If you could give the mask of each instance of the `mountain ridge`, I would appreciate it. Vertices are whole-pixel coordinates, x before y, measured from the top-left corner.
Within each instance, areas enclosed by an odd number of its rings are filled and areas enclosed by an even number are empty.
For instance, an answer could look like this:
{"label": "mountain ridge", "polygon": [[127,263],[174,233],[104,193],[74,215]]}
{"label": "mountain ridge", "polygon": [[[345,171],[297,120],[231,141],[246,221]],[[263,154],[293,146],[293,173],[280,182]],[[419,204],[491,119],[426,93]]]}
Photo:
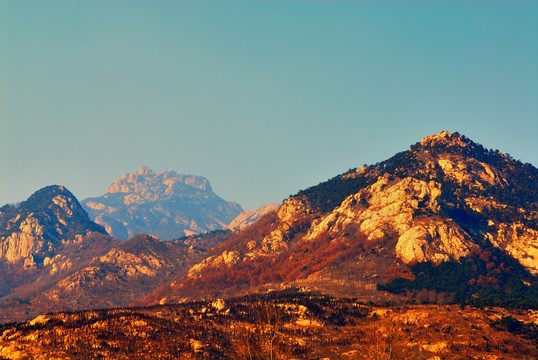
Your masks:
{"label": "mountain ridge", "polygon": [[26,200],[16,206],[6,205],[0,208],[0,259],[4,259],[10,263],[25,261],[29,263],[35,260],[29,258],[34,256],[38,262],[43,260],[47,255],[52,254],[54,249],[63,246],[62,240],[70,240],[94,232],[106,234],[105,229],[91,220],[72,193],[62,186],[52,185],[38,190]]}
{"label": "mountain ridge", "polygon": [[[223,298],[290,289],[313,291],[339,297],[353,297],[361,301],[408,301],[415,298],[430,299],[443,303],[456,301],[462,304],[538,307],[538,169],[495,151],[486,149],[461,135],[443,132],[426,138],[383,162],[350,170],[319,184],[300,191],[286,199],[275,209],[270,209],[254,223],[237,231],[223,230],[177,238],[173,241],[162,241],[151,235],[140,234],[127,241],[113,240],[99,225],[93,224],[100,232],[86,231],[88,227],[74,224],[69,231],[68,213],[79,214],[75,198],[63,193],[66,198],[55,198],[65,187],[52,187],[43,199],[0,208],[0,217],[4,229],[20,229],[24,219],[14,215],[18,209],[34,216],[41,208],[50,223],[50,230],[29,226],[30,234],[73,234],[74,240],[58,237],[49,246],[39,245],[35,255],[16,262],[0,261],[0,268],[6,275],[0,281],[0,307],[7,320],[22,320],[43,311],[78,310],[82,308],[177,303],[191,300]],[[157,173],[143,167],[136,174],[126,175],[108,196],[130,195],[139,183],[133,178],[148,177],[153,180]],[[161,187],[154,191],[136,193],[140,201],[152,203],[152,197],[165,193],[167,188]],[[193,194],[210,185],[201,178],[191,178]],[[449,269],[457,283],[439,273],[439,269]],[[84,212],[84,222],[90,217]]]}
{"label": "mountain ridge", "polygon": [[253,211],[247,210],[241,213],[228,224],[227,228],[232,230],[239,231],[243,230],[249,226],[254,223],[259,219],[266,214],[270,212],[275,211],[279,208],[280,204],[274,203],[263,205]]}
{"label": "mountain ridge", "polygon": [[[236,293],[260,292],[293,286],[314,288],[338,295],[364,296],[364,300],[384,296],[375,290],[377,286],[402,276],[411,279],[414,264],[425,262],[437,264],[477,255],[493,246],[514,259],[529,272],[538,274],[538,181],[538,170],[530,164],[523,164],[497,151],[488,150],[457,133],[442,132],[424,138],[409,148],[380,163],[351,170],[319,184],[301,191],[285,200],[276,213],[268,214],[243,232],[235,235],[212,250],[204,260],[190,268],[187,279],[179,279],[144,300],[148,303],[164,298],[172,302],[191,298],[221,296]],[[491,266],[501,266],[499,261]]]}
{"label": "mountain ridge", "polygon": [[131,237],[139,233],[153,234],[161,239],[174,239],[184,235],[196,234],[224,228],[243,210],[237,203],[227,202],[214,193],[208,180],[200,176],[179,174],[174,171],[155,172],[144,166],[134,173],[126,173],[112,184],[103,196],[85,199],[81,203],[90,216],[98,223],[103,225],[111,235],[124,239]]}

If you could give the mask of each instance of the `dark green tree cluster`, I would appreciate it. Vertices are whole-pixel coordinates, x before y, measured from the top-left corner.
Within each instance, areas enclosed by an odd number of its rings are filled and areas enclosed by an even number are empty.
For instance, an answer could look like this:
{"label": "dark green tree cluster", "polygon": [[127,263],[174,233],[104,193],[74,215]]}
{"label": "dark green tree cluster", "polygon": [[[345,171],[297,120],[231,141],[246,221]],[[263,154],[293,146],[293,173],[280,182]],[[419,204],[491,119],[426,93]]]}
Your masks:
{"label": "dark green tree cluster", "polygon": [[293,197],[300,197],[306,200],[308,204],[314,211],[329,212],[340,205],[346,197],[356,193],[377,181],[377,176],[371,176],[368,170],[364,173],[360,175],[346,176],[356,171],[356,169],[352,169],[341,175],[336,176],[315,186],[300,191]]}
{"label": "dark green tree cluster", "polygon": [[422,290],[432,290],[438,293],[447,293],[451,294],[450,298],[456,303],[478,306],[501,306],[515,308],[538,308],[538,281],[520,264],[514,259],[493,247],[480,253],[462,258],[458,261],[450,261],[435,265],[430,262],[419,263],[410,267],[415,278],[414,280],[398,278],[384,285],[378,285],[378,289],[398,294],[408,294],[416,299],[416,295]]}
{"label": "dark green tree cluster", "polygon": [[494,327],[498,329],[502,329],[514,334],[521,335],[525,338],[532,340],[538,347],[538,325],[531,323],[525,323],[511,316],[505,316],[500,319],[493,322]]}

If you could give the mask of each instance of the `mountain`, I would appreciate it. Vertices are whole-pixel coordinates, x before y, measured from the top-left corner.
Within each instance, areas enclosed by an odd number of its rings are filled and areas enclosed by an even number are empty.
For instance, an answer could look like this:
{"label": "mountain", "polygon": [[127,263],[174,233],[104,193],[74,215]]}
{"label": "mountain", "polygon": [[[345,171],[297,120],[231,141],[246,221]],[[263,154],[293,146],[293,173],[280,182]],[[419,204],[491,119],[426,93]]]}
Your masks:
{"label": "mountain", "polygon": [[[431,290],[439,296],[468,303],[522,304],[537,307],[538,287],[535,275],[538,271],[538,170],[530,164],[524,164],[496,150],[489,150],[457,133],[442,132],[423,139],[404,151],[381,163],[354,169],[298,193],[285,200],[277,211],[268,213],[251,226],[233,236],[209,252],[205,259],[190,268],[188,275],[162,287],[138,303],[170,302],[241,294],[293,287],[312,289],[335,295],[355,296],[364,300],[390,299],[410,291],[417,296],[423,291]],[[445,276],[440,269],[449,270],[453,276]],[[391,293],[377,291],[378,287]]]}
{"label": "mountain", "polygon": [[145,233],[154,235],[161,239],[174,239],[181,236],[212,231],[224,228],[244,210],[238,204],[225,201],[213,192],[208,180],[204,177],[179,174],[173,171],[167,171],[156,173],[145,166],[135,173],[125,174],[108,188],[104,196],[82,200],[82,205],[95,222],[104,226],[111,235],[124,239],[131,237],[139,233]]}
{"label": "mountain", "polygon": [[[353,297],[358,301],[488,305],[538,309],[538,169],[497,151],[489,150],[457,133],[442,132],[428,137],[381,163],[350,170],[289,197],[279,207],[260,210],[264,215],[242,230],[222,230],[182,237],[172,241],[162,241],[151,235],[139,234],[124,242],[109,236],[102,226],[95,224],[70,192],[60,185],[44,188],[19,205],[0,207],[0,321],[25,320],[44,312],[93,308],[176,303],[189,300],[224,298],[290,289],[303,293],[311,291],[341,297]],[[162,197],[170,196],[171,203],[180,203],[173,195],[181,189],[181,201],[213,197],[207,180],[168,172],[156,174],[147,168],[121,178],[102,199],[117,201],[117,213],[129,212],[120,208],[130,201],[132,212],[143,207],[160,214],[166,204]],[[258,215],[245,213],[234,222],[238,224]],[[93,201],[93,206],[111,210],[109,205]]]}
{"label": "mountain", "polygon": [[[208,248],[220,243],[230,236],[231,230],[220,230],[200,235],[187,236],[174,241],[162,241],[151,235],[139,234],[127,240],[120,241],[109,236],[103,227],[93,222],[74,196],[62,186],[49,186],[38,191],[27,200],[15,206],[9,205],[0,208],[0,284],[0,321],[24,320],[47,312],[125,306],[153,292],[160,286],[184,274],[189,268],[203,257]],[[207,188],[203,181],[197,185]]]}
{"label": "mountain", "polygon": [[6,205],[0,208],[0,261],[10,264],[22,264],[27,268],[34,268],[48,263],[54,255],[64,248],[81,241],[83,237],[93,232],[106,234],[105,229],[92,221],[74,196],[65,187],[56,185],[43,188],[18,205]]}
{"label": "mountain", "polygon": [[105,308],[127,306],[142,296],[152,292],[159,286],[168,282],[180,275],[201,257],[203,250],[177,242],[161,241],[152,235],[138,234],[132,238],[121,242],[102,255],[94,257],[84,266],[72,272],[31,300],[34,307],[39,308],[41,313],[45,312],[63,310],[76,310],[92,308]]}
{"label": "mountain", "polygon": [[102,226],[92,222],[75,197],[65,187],[55,185],[43,188],[18,205],[6,205],[0,208],[0,270],[2,274],[0,281],[0,320],[27,318],[26,307],[30,299],[91,259],[104,253],[115,243]]}
{"label": "mountain", "polygon": [[237,231],[243,230],[255,222],[259,219],[264,215],[270,212],[276,211],[280,205],[275,203],[270,203],[272,204],[263,205],[258,208],[254,211],[246,210],[241,213],[233,220],[230,223],[226,228]]}

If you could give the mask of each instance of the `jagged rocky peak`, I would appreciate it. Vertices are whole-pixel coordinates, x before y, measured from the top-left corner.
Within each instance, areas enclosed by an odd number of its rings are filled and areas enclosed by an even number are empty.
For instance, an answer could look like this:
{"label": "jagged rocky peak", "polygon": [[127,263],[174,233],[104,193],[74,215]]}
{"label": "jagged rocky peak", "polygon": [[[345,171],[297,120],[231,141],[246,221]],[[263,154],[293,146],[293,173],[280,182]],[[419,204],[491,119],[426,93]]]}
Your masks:
{"label": "jagged rocky peak", "polygon": [[117,180],[108,188],[107,193],[112,194],[120,193],[127,194],[137,193],[140,197],[137,201],[146,200],[154,200],[163,196],[173,196],[175,192],[184,190],[186,185],[192,187],[206,191],[212,191],[209,181],[205,178],[200,176],[180,174],[172,170],[160,172],[156,172],[143,165],[137,172],[131,173],[127,173]]}
{"label": "jagged rocky peak", "polygon": [[186,235],[201,233],[224,228],[243,210],[238,204],[225,201],[213,192],[208,179],[201,176],[180,174],[172,170],[156,172],[143,165],[137,172],[125,174],[111,185],[105,194],[100,197],[86,199],[81,203],[96,222],[105,226],[108,232],[114,236],[124,239],[131,237],[139,233],[147,233],[169,240]]}
{"label": "jagged rocky peak", "polygon": [[481,160],[490,159],[494,157],[504,158],[511,158],[497,151],[489,150],[479,144],[474,142],[465,136],[456,132],[452,133],[445,131],[441,131],[440,133],[426,136],[419,142],[411,146],[409,151],[412,152],[429,154],[434,156],[445,155],[458,155]]}
{"label": "jagged rocky peak", "polygon": [[[0,220],[8,220],[7,218],[14,215],[17,220],[9,221],[6,227],[2,227],[1,229],[8,232],[25,217],[34,217],[59,227],[65,227],[67,230],[77,232],[86,230],[78,225],[82,224],[95,231],[104,232],[102,228],[91,221],[89,217],[73,194],[63,186],[53,185],[38,190],[26,200],[15,206],[9,205],[0,208]],[[53,222],[58,220],[59,224]]]}
{"label": "jagged rocky peak", "polygon": [[421,140],[420,145],[427,147],[443,146],[450,147],[454,147],[454,146],[463,148],[467,147],[471,144],[468,139],[458,133],[451,133],[446,131],[442,131],[438,134],[429,135],[425,137]]}
{"label": "jagged rocky peak", "polygon": [[37,209],[42,209],[46,208],[52,211],[55,215],[59,217],[63,216],[67,218],[71,218],[75,216],[79,216],[83,219],[89,219],[89,218],[82,208],[75,196],[63,186],[59,185],[52,185],[39,190],[30,197],[20,208],[28,208],[33,205]]}
{"label": "jagged rocky peak", "polygon": [[12,263],[23,262],[29,266],[35,265],[34,261],[39,261],[46,256],[52,255],[60,248],[70,241],[80,238],[92,232],[96,232],[106,234],[105,229],[91,220],[74,195],[63,186],[54,185],[43,188],[36,192],[25,201],[16,206],[6,205],[0,209],[0,258]]}
{"label": "jagged rocky peak", "polygon": [[[370,240],[377,240],[389,236],[398,239],[396,252],[400,259],[407,263],[430,261],[436,262],[459,258],[468,254],[480,244],[489,243],[506,250],[531,271],[538,272],[538,246],[529,241],[536,235],[537,210],[537,169],[529,164],[523,164],[497,151],[489,150],[460,134],[443,131],[438,134],[427,136],[410,148],[375,166],[367,166],[331,179],[326,182],[300,192],[297,198],[306,202],[312,208],[328,214],[318,222],[314,222],[309,238],[313,239],[320,234],[350,232],[346,228],[354,227],[358,229],[357,236],[366,236]],[[509,231],[510,235],[504,236],[506,228],[517,227],[519,231]]]}

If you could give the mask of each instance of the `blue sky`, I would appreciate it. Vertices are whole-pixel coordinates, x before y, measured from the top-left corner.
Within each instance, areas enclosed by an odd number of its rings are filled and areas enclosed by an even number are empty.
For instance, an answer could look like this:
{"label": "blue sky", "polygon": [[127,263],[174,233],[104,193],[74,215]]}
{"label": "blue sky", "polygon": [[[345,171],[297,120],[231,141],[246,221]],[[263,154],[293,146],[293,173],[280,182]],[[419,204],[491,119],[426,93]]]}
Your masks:
{"label": "blue sky", "polygon": [[269,202],[279,202],[287,196],[354,167],[381,161],[427,136],[442,130],[457,131],[486,146],[509,153],[515,158],[538,166],[538,2],[479,1],[473,2],[372,2],[244,1],[226,2],[144,1],[0,1],[0,204],[21,201],[46,184],[63,184],[80,199],[102,195],[115,178],[146,165],[157,171],[172,169],[182,173],[207,176],[217,194],[250,209]]}

